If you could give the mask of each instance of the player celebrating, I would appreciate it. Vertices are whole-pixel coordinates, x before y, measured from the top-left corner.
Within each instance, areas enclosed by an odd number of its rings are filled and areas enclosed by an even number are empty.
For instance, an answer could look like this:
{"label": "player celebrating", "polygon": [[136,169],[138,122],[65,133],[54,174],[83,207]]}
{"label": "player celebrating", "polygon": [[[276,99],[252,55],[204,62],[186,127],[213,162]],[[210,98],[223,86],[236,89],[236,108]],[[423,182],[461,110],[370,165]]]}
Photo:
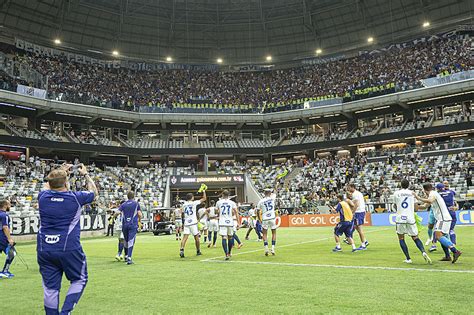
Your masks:
{"label": "player celebrating", "polygon": [[14,242],[11,236],[10,229],[10,219],[8,213],[7,213],[10,209],[11,205],[9,200],[2,200],[0,203],[0,223],[1,227],[0,234],[0,254],[5,251],[6,257],[5,263],[2,272],[0,272],[0,278],[11,278],[15,276],[9,272],[9,268],[16,254],[14,246]]}
{"label": "player celebrating", "polygon": [[200,246],[198,226],[197,207],[207,199],[206,195],[206,191],[201,188],[202,192],[202,197],[198,200],[194,200],[194,196],[191,192],[186,195],[186,201],[182,207],[182,211],[184,214],[184,227],[183,236],[180,249],[180,257],[183,258],[185,257],[184,253],[184,249],[188,238],[191,233],[194,236],[197,255],[201,255]]}
{"label": "player celebrating", "polygon": [[401,181],[401,190],[394,191],[394,200],[397,211],[395,220],[396,224],[396,231],[398,235],[399,243],[402,250],[406,257],[405,263],[412,264],[407,245],[404,238],[405,234],[411,236],[417,247],[421,252],[423,257],[427,263],[431,264],[431,260],[425,251],[422,243],[418,236],[418,229],[416,225],[415,214],[415,205],[413,191],[409,189],[409,182],[406,178]]}
{"label": "player celebrating", "polygon": [[139,221],[142,217],[142,213],[138,202],[134,200],[135,195],[133,191],[128,191],[127,196],[128,200],[120,205],[119,212],[114,215],[116,218],[120,213],[122,216],[122,228],[124,240],[126,259],[127,264],[129,265],[133,264],[132,256],[133,252],[133,248],[138,230]]}
{"label": "player celebrating", "polygon": [[348,185],[347,191],[352,195],[352,199],[355,209],[354,218],[355,228],[360,236],[361,244],[358,250],[365,250],[369,243],[366,239],[364,233],[362,229],[362,225],[364,224],[365,218],[365,201],[363,196],[361,192],[356,189],[355,185],[352,183]]}
{"label": "player celebrating", "polygon": [[234,221],[233,217],[235,216],[238,222],[240,222],[240,219],[236,203],[229,198],[230,194],[228,190],[224,190],[222,193],[222,198],[216,202],[216,206],[219,212],[219,233],[222,238],[222,245],[225,255],[225,260],[229,260],[231,256],[231,251],[233,246],[234,240]]}
{"label": "player celebrating", "polygon": [[[219,230],[218,217],[218,210],[215,206],[215,201],[211,199],[210,203],[210,207],[208,209],[209,224],[208,229],[209,232],[208,237],[208,248],[212,247],[210,246],[216,247],[217,234]],[[212,245],[211,242],[211,233],[213,234],[212,237]]]}
{"label": "player celebrating", "polygon": [[73,165],[66,164],[59,169],[51,171],[47,177],[48,182],[45,186],[45,190],[41,191],[38,196],[38,203],[41,226],[37,235],[37,259],[43,283],[44,293],[44,307],[46,314],[59,314],[59,298],[63,272],[71,283],[60,314],[70,314],[82,295],[88,280],[86,257],[82,249],[80,241],[80,218],[82,206],[93,202],[98,193],[95,184],[89,175],[85,166],[80,163],[77,168],[78,173],[85,177],[88,191],[69,191],[68,174]]}
{"label": "player celebrating", "polygon": [[[425,203],[425,208],[431,204],[436,221],[434,229],[434,233],[437,240],[445,247],[446,247],[453,252],[453,256],[452,263],[454,263],[458,260],[462,253],[455,246],[446,236],[449,232],[452,220],[443,198],[441,197],[439,193],[433,190],[433,186],[429,183],[423,184],[423,189],[428,198],[421,197],[414,193],[415,198],[420,201]],[[445,260],[446,257],[442,259]]]}
{"label": "player celebrating", "polygon": [[254,229],[260,241],[261,237],[260,233],[257,228],[257,211],[253,203],[252,202],[251,207],[248,212],[249,222],[249,226],[245,239],[248,240],[249,240],[249,236],[252,230]]}
{"label": "player celebrating", "polygon": [[200,226],[200,235],[204,235],[204,243],[207,243],[208,231],[208,209],[205,207],[203,207],[198,210],[198,214]]}
{"label": "player celebrating", "polygon": [[183,224],[182,217],[182,212],[181,208],[178,208],[178,207],[174,209],[172,214],[175,225],[176,239],[177,240],[181,240],[181,232]]}
{"label": "player celebrating", "polygon": [[265,256],[268,256],[269,252],[268,247],[268,239],[267,237],[268,229],[271,229],[272,233],[272,243],[271,254],[275,255],[276,238],[276,234],[277,226],[276,222],[275,201],[276,195],[272,193],[272,189],[265,189],[264,193],[265,197],[259,201],[257,207],[261,213],[262,223],[262,233],[264,244]]}
{"label": "player celebrating", "polygon": [[353,219],[353,209],[355,209],[353,202],[349,199],[344,200],[344,196],[338,194],[337,198],[339,202],[334,210],[340,215],[340,221],[335,227],[334,231],[334,235],[336,246],[333,250],[333,252],[341,252],[342,250],[340,243],[340,237],[344,233],[348,242],[352,247],[352,253],[358,250],[356,247],[352,237],[353,233],[353,228],[354,224]]}

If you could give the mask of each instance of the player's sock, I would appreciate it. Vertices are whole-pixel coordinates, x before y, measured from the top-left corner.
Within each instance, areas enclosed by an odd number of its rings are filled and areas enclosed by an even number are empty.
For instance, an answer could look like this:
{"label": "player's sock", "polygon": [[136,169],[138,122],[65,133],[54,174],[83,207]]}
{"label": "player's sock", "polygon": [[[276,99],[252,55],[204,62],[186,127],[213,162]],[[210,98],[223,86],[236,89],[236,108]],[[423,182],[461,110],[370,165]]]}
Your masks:
{"label": "player's sock", "polygon": [[2,272],[7,273],[5,272],[9,272],[9,268],[14,259],[16,255],[16,253],[15,249],[9,246],[8,246],[6,250],[6,255],[7,255]]}
{"label": "player's sock", "polygon": [[272,240],[272,251],[274,251],[275,250],[276,240]]}
{"label": "player's sock", "polygon": [[123,250],[124,250],[124,246],[123,242],[119,241],[118,246],[118,253],[119,257],[121,255]]}
{"label": "player's sock", "polygon": [[433,239],[433,229],[428,228],[427,234],[428,232],[429,239]]}
{"label": "player's sock", "polygon": [[208,242],[207,241],[207,235],[205,235],[204,238],[204,243]]}
{"label": "player's sock", "polygon": [[456,235],[453,229],[452,231],[451,229],[450,234],[450,239],[453,244],[456,244]]}
{"label": "player's sock", "polygon": [[238,244],[241,244],[241,242],[237,234],[235,233],[234,232],[233,238],[236,242],[237,241]]}
{"label": "player's sock", "polygon": [[213,232],[213,247],[216,243],[217,237],[217,232]]}
{"label": "player's sock", "polygon": [[352,244],[352,249],[355,250],[356,248],[356,246],[354,242],[352,242],[351,246]]}
{"label": "player's sock", "polygon": [[445,254],[445,257],[450,257],[450,253],[449,248],[443,245],[442,244],[442,248]]}
{"label": "player's sock", "polygon": [[268,252],[268,241],[264,241],[264,246],[265,252]]}
{"label": "player's sock", "polygon": [[211,242],[211,235],[212,235],[211,231],[208,231],[208,241]]}
{"label": "player's sock", "polygon": [[424,246],[420,239],[418,238],[414,240],[415,243],[417,247],[422,253],[425,252]]}
{"label": "player's sock", "polygon": [[228,248],[228,253],[230,256],[233,247],[234,245],[234,239],[232,238],[230,238],[228,244],[229,250]]}
{"label": "player's sock", "polygon": [[339,249],[341,248],[340,243],[336,243],[336,248]]}
{"label": "player's sock", "polygon": [[228,253],[228,248],[227,241],[226,239],[222,239],[222,246],[224,251],[227,256]]}
{"label": "player's sock", "polygon": [[446,236],[442,236],[439,240],[442,245],[450,249],[453,253],[457,252],[457,250],[454,245]]}
{"label": "player's sock", "polygon": [[410,256],[409,253],[408,248],[404,239],[400,240],[399,239],[399,243],[401,248],[407,259],[408,260],[410,260]]}

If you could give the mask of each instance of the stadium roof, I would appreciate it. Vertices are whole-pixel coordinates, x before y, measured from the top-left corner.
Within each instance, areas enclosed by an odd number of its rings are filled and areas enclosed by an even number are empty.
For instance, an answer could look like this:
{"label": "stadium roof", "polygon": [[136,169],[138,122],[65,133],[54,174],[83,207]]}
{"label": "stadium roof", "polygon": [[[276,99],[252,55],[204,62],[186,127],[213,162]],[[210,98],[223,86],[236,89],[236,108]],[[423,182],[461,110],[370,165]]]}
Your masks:
{"label": "stadium roof", "polygon": [[[83,50],[102,51],[108,58],[115,49],[122,56],[166,61],[167,56],[180,63],[216,63],[218,58],[222,58],[224,64],[277,62],[315,56],[317,48],[322,50],[321,55],[356,49],[365,49],[371,45],[383,45],[450,28],[456,25],[472,23],[472,2],[468,0],[319,0],[64,0],[4,0],[0,10],[0,31],[41,44],[54,45],[53,40],[59,38],[63,46]],[[368,37],[373,37],[373,43],[368,43]],[[428,21],[430,26],[421,26]]]}

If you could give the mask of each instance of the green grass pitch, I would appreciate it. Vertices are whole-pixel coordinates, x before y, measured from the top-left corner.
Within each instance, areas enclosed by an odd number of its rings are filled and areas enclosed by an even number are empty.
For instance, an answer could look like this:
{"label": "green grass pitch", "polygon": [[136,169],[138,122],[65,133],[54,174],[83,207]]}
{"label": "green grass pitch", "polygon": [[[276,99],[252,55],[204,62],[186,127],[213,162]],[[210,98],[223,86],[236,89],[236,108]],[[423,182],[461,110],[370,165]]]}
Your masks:
{"label": "green grass pitch", "polygon": [[[426,265],[411,239],[407,240],[413,262],[412,266],[402,263],[404,257],[399,247],[394,227],[365,227],[370,245],[367,251],[351,253],[350,246],[344,245],[342,253],[333,253],[332,228],[283,228],[278,230],[277,256],[264,257],[262,243],[256,242],[254,232],[250,241],[244,241],[244,246],[239,250],[235,250],[231,262],[223,262],[221,242],[217,242],[217,248],[203,247],[203,256],[196,257],[193,241],[187,243],[185,260],[179,258],[179,245],[173,236],[154,236],[149,233],[140,234],[137,240],[134,255],[135,265],[128,266],[115,260],[117,238],[103,237],[83,240],[83,246],[88,259],[89,281],[84,294],[75,310],[75,314],[220,314],[287,313],[291,314],[338,313],[442,313],[473,314],[474,308],[474,227],[458,226],[457,231],[459,247],[464,253],[456,264],[437,261],[442,257],[441,250],[431,254],[433,265]],[[17,259],[11,269],[16,278],[0,280],[0,288],[3,314],[43,314],[42,287],[36,259],[35,244],[18,244],[17,249],[30,266],[28,271]],[[69,285],[65,279],[61,296],[61,303]],[[243,240],[245,231],[240,231],[239,235]],[[424,229],[422,240],[426,238]]]}

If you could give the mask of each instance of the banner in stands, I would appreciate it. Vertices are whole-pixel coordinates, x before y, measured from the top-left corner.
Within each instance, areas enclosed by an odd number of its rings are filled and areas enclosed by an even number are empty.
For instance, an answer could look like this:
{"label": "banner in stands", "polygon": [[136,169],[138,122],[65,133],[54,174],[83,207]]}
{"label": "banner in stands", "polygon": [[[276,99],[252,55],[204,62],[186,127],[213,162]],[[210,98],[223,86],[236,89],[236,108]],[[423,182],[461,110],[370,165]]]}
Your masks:
{"label": "banner in stands", "polygon": [[231,175],[220,175],[214,176],[210,175],[196,176],[171,176],[170,183],[172,187],[195,187],[203,183],[207,185],[224,184],[243,185],[245,180],[244,176],[241,174],[235,174]]}
{"label": "banner in stands", "polygon": [[[11,216],[11,231],[12,235],[20,235],[37,234],[39,227],[39,216],[15,217]],[[81,215],[80,223],[81,231],[90,231],[105,229],[106,215]]]}
{"label": "banner in stands", "polygon": [[474,78],[474,70],[466,70],[468,71],[464,71],[451,74],[439,74],[437,77],[433,77],[421,80],[422,84],[426,87],[430,87],[443,84],[465,80],[469,79]]}
{"label": "banner in stands", "polygon": [[[312,227],[329,226],[333,226],[338,223],[340,218],[338,214],[316,214],[312,215],[288,215],[288,227]],[[371,225],[371,214],[366,212],[365,221],[365,225]]]}
{"label": "banner in stands", "polygon": [[237,65],[235,66],[230,66],[230,70],[232,71],[241,72],[263,71],[267,71],[272,70],[272,68],[275,66],[271,65]]}
{"label": "banner in stands", "polygon": [[[372,213],[372,225],[377,226],[386,226],[395,225],[395,219],[396,213]],[[457,218],[457,225],[463,225],[474,224],[474,210],[456,210]],[[429,212],[425,211],[421,211],[416,213],[422,218],[422,224],[427,226],[429,216]]]}
{"label": "banner in stands", "polygon": [[209,64],[198,65],[170,63],[150,62],[126,60],[127,59],[117,60],[107,60],[94,58],[85,55],[67,52],[63,50],[56,49],[35,44],[21,39],[15,38],[15,44],[16,48],[42,56],[46,57],[51,56],[65,56],[67,60],[79,63],[97,65],[109,68],[121,68],[119,67],[134,69],[132,70],[146,71],[175,69],[194,70],[201,70],[216,71],[220,68],[217,65]]}
{"label": "banner in stands", "polygon": [[44,99],[46,98],[46,90],[41,89],[18,84],[17,87],[17,93],[31,96]]}

